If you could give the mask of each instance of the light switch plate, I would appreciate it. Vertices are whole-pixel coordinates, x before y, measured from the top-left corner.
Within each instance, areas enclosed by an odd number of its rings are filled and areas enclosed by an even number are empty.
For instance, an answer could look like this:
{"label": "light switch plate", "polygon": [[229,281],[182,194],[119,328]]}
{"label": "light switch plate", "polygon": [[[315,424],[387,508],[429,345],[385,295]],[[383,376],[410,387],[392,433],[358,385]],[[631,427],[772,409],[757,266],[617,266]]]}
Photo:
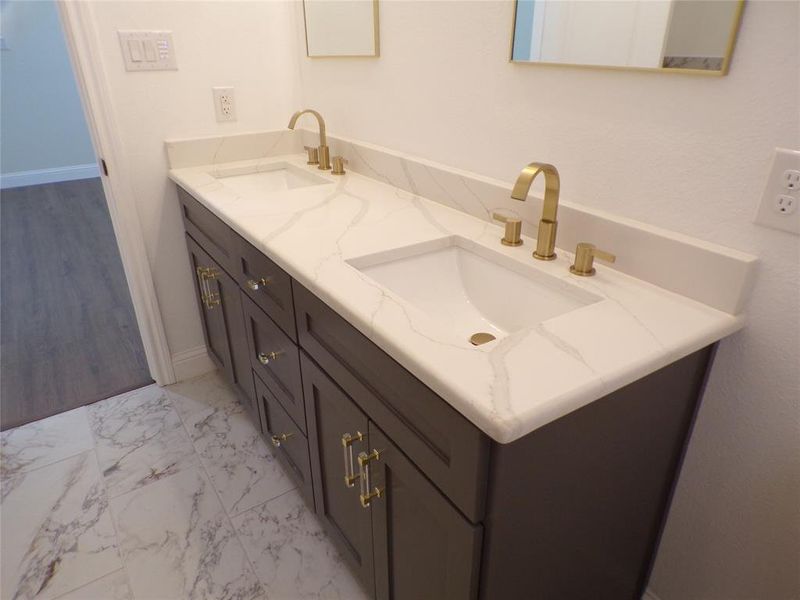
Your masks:
{"label": "light switch plate", "polygon": [[126,71],[144,71],[177,70],[177,65],[171,31],[118,30],[118,34],[125,65]]}
{"label": "light switch plate", "polygon": [[796,208],[800,200],[800,188],[791,184],[792,179],[787,173],[800,171],[800,151],[780,148],[776,148],[771,167],[754,221],[756,224],[800,235],[800,211]]}

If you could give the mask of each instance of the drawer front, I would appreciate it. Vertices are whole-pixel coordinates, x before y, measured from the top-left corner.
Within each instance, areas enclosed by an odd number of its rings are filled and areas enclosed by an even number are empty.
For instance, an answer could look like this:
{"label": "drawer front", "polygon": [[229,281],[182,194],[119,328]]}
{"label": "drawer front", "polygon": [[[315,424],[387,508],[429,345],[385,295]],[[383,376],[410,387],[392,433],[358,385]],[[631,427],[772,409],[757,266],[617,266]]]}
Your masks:
{"label": "drawer front", "polygon": [[182,217],[186,231],[221,266],[229,273],[233,273],[234,258],[237,251],[236,240],[236,234],[218,217],[180,187],[177,187]]}
{"label": "drawer front", "polygon": [[306,434],[306,422],[301,379],[298,348],[268,316],[251,300],[242,294],[243,311],[251,365],[253,369],[302,431]]}
{"label": "drawer front", "polygon": [[296,282],[293,282],[298,335],[301,346],[356,403],[409,457],[426,476],[473,522],[480,521],[484,513],[490,440],[465,418],[329,307]]}
{"label": "drawer front", "polygon": [[233,274],[240,286],[250,298],[264,310],[283,330],[291,338],[296,342],[297,338],[290,276],[271,260],[247,241],[235,234],[237,241],[237,254]]}
{"label": "drawer front", "polygon": [[257,398],[260,405],[261,424],[266,440],[273,448],[276,455],[297,483],[309,506],[314,507],[313,487],[307,439],[260,378],[254,375]]}

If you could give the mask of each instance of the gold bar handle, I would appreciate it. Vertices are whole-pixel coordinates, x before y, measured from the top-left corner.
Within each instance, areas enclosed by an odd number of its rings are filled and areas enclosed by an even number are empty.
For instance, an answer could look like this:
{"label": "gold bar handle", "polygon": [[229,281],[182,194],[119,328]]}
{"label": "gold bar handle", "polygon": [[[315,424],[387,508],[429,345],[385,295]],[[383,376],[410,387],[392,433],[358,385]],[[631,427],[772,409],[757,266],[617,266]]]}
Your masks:
{"label": "gold bar handle", "polygon": [[257,291],[272,282],[272,278],[268,277],[263,277],[257,280],[249,279],[246,281],[246,285],[249,289],[253,291]]}
{"label": "gold bar handle", "polygon": [[493,219],[505,224],[505,233],[503,238],[501,238],[501,244],[508,246],[518,246],[523,244],[521,237],[521,219],[511,217],[507,217],[496,212],[491,215]]}
{"label": "gold bar handle", "polygon": [[221,301],[218,293],[212,292],[209,284],[209,280],[216,279],[219,273],[218,270],[212,267],[197,267],[196,270],[201,290],[201,299],[207,309],[211,310],[216,306],[220,305]]}
{"label": "gold bar handle", "polygon": [[284,442],[294,435],[292,432],[287,433],[283,433],[278,435],[271,435],[271,442],[274,447],[280,447],[282,442]]}
{"label": "gold bar handle", "polygon": [[307,164],[312,165],[319,165],[319,151],[317,147],[305,146],[304,147],[308,155]]}
{"label": "gold bar handle", "polygon": [[360,503],[363,508],[369,508],[373,499],[383,497],[384,493],[384,488],[378,487],[372,487],[370,473],[370,463],[371,461],[380,459],[380,451],[373,449],[369,454],[362,452],[358,455],[360,490]]}
{"label": "gold bar handle", "polygon": [[259,352],[257,356],[259,361],[262,365],[267,365],[271,362],[276,360],[284,353],[281,351],[277,352],[269,352],[267,353]]}
{"label": "gold bar handle", "polygon": [[344,458],[344,479],[346,487],[350,488],[354,487],[356,481],[360,478],[360,474],[354,474],[353,453],[353,443],[357,441],[362,441],[364,436],[359,430],[354,436],[349,433],[342,434],[342,442]]}
{"label": "gold bar handle", "polygon": [[586,277],[593,276],[596,272],[594,265],[595,258],[611,263],[616,262],[616,256],[609,252],[597,248],[594,244],[583,242],[577,244],[574,263],[570,267],[570,272],[573,274]]}

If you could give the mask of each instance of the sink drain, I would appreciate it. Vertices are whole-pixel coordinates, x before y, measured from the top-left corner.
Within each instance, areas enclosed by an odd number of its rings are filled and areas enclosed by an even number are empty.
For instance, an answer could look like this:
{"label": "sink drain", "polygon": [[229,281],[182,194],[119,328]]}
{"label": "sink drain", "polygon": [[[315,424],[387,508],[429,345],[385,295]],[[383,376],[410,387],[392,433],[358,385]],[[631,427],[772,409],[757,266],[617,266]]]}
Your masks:
{"label": "sink drain", "polygon": [[479,332],[470,336],[469,340],[472,345],[478,346],[489,342],[496,339],[494,335],[484,332]]}

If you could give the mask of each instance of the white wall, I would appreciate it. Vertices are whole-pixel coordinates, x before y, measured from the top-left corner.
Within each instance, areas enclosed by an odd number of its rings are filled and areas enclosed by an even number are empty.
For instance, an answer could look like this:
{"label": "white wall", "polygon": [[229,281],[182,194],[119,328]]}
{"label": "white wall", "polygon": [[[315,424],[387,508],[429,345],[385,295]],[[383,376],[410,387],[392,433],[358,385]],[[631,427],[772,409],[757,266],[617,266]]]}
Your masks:
{"label": "white wall", "polygon": [[[93,16],[103,51],[98,59],[109,81],[121,141],[125,150],[125,165],[134,183],[134,191],[169,345],[173,355],[187,352],[203,344],[202,332],[194,299],[189,266],[174,184],[168,181],[164,140],[171,137],[189,137],[285,127],[296,103],[292,101],[292,66],[297,56],[288,26],[290,5],[269,2],[192,2],[170,1],[148,2],[109,1],[92,3]],[[117,35],[117,29],[164,29],[172,31],[178,71],[130,73],[125,71]],[[234,86],[238,118],[236,122],[216,123],[212,99],[212,86]]]}
{"label": "white wall", "polygon": [[95,163],[95,157],[77,90],[55,3],[49,0],[45,1],[12,0],[0,3],[0,20],[2,24],[2,35],[9,50],[0,51],[0,120],[3,125],[0,146],[0,170],[5,174]]}
{"label": "white wall", "polygon": [[738,4],[735,0],[673,0],[673,8],[664,50],[664,56],[703,57],[721,57],[725,55]]}
{"label": "white wall", "polygon": [[[751,224],[774,146],[800,148],[800,19],[798,2],[749,1],[729,76],[723,78],[576,69],[513,64],[507,62],[512,2],[383,2],[380,11],[381,59],[301,60],[302,99],[325,115],[330,131],[513,182],[520,168],[533,159],[551,161],[561,169],[563,198],[757,254],[763,259],[750,307],[750,324],[745,331],[722,343],[699,417],[652,580],[652,588],[665,600],[784,600],[800,598],[798,567],[800,559],[800,452],[798,418],[800,411],[800,318],[800,238]],[[297,36],[302,36],[301,12],[297,10]],[[621,255],[626,248],[608,248]]]}

